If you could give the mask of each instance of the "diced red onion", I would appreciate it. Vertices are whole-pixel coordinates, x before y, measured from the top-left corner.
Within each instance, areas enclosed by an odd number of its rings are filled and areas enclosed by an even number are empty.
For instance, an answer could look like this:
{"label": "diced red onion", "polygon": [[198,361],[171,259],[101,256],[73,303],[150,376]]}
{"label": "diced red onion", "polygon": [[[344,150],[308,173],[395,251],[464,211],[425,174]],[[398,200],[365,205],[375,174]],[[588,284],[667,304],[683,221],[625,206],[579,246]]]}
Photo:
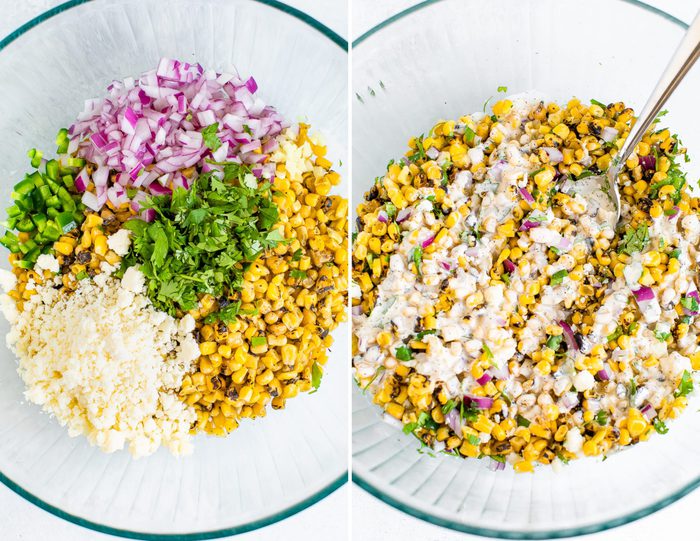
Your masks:
{"label": "diced red onion", "polygon": [[540,227],[541,223],[529,220],[524,220],[526,221],[523,221],[520,227],[520,231],[525,231],[529,230],[533,228]]}
{"label": "diced red onion", "polygon": [[356,305],[352,307],[352,315],[354,316],[358,316],[362,314],[362,309],[361,305]]}
{"label": "diced red onion", "polygon": [[575,337],[575,335],[571,327],[566,321],[560,320],[558,324],[562,327],[563,331],[564,338],[568,348],[575,351],[579,351],[579,347]]}
{"label": "diced red onion", "polygon": [[92,210],[96,212],[100,210],[102,206],[99,202],[98,197],[94,193],[85,191],[83,194],[81,199],[82,203]]}
{"label": "diced red onion", "polygon": [[[690,297],[693,298],[700,303],[700,295],[697,290],[693,290],[686,293],[686,297]],[[685,315],[694,316],[698,315],[700,313],[697,311],[690,310],[684,307],[683,306],[683,311]]]}
{"label": "diced red onion", "polygon": [[423,241],[421,243],[422,248],[425,248],[429,246],[433,243],[435,239],[435,235],[432,235]]}
{"label": "diced red onion", "polygon": [[480,409],[490,409],[493,405],[494,399],[490,397],[485,397],[470,395],[465,395],[464,400],[472,404]]}
{"label": "diced red onion", "polygon": [[445,422],[453,431],[456,434],[460,437],[462,437],[461,427],[462,427],[459,410],[458,408],[453,409],[445,415]]}
{"label": "diced red onion", "polygon": [[652,288],[647,286],[643,286],[638,289],[632,291],[635,297],[638,302],[643,301],[647,301],[652,300],[656,297]]}
{"label": "diced red onion", "polygon": [[563,161],[563,156],[562,152],[558,149],[553,147],[543,147],[543,150],[545,150],[549,157],[551,164],[557,164]]}
{"label": "diced red onion", "polygon": [[84,167],[76,177],[74,182],[76,188],[79,193],[85,192],[90,181],[88,177],[87,171]]}
{"label": "diced red onion", "polygon": [[388,215],[386,211],[382,209],[378,213],[378,218],[377,216],[378,221],[384,223],[388,223]]}
{"label": "diced red onion", "polygon": [[398,211],[396,221],[397,223],[401,223],[408,219],[411,215],[411,211],[410,208],[405,208]]}
{"label": "diced red onion", "polygon": [[600,381],[607,381],[610,379],[607,366],[605,366],[600,370],[598,371],[596,375]]}
{"label": "diced red onion", "polygon": [[[136,80],[130,78],[110,84],[106,97],[86,100],[84,109],[69,128],[70,139],[68,154],[74,153],[92,163],[108,168],[107,188],[118,183],[123,187],[147,185],[143,170],[155,171],[155,177],[196,165],[204,167],[211,152],[205,145],[200,131],[205,127],[218,122],[218,135],[223,145],[213,153],[216,160],[261,165],[256,172],[271,180],[275,171],[265,167],[269,154],[277,149],[276,137],[287,125],[275,110],[253,95],[259,89],[253,77],[245,81],[233,74],[218,74],[212,70],[206,71],[199,65],[164,58],[159,61],[157,69],[144,73]],[[86,173],[78,184],[78,189],[86,190],[90,180]],[[189,182],[176,176],[169,179],[185,186]],[[94,179],[96,186],[104,180],[101,172]],[[130,175],[126,179],[121,173]],[[106,190],[103,195],[106,202]]]}
{"label": "diced red onion", "polygon": [[638,156],[639,163],[644,170],[655,170],[656,166],[656,157],[650,154],[646,156]]}
{"label": "diced red onion", "polygon": [[503,461],[499,461],[492,458],[491,457],[488,466],[488,468],[492,471],[501,471],[505,469],[505,462]]}
{"label": "diced red onion", "polygon": [[146,222],[151,222],[155,220],[156,214],[155,209],[149,208],[148,209],[144,209],[139,215],[140,218]]}
{"label": "diced red onion", "polygon": [[526,188],[519,188],[519,192],[524,199],[528,202],[530,203],[534,203],[535,199],[534,198]]}
{"label": "diced red onion", "polygon": [[652,421],[656,416],[657,414],[655,410],[651,404],[647,404],[641,408],[640,412],[645,418],[648,422],[652,422]]}
{"label": "diced red onion", "polygon": [[452,270],[451,269],[451,265],[448,262],[442,261],[439,263],[442,268],[448,271]]}
{"label": "diced red onion", "polygon": [[508,259],[504,259],[503,264],[504,268],[507,273],[511,273],[515,271],[516,267],[514,263]]}
{"label": "diced red onion", "polygon": [[478,384],[482,386],[484,385],[490,381],[491,381],[492,377],[489,373],[484,373],[481,377],[476,380]]}

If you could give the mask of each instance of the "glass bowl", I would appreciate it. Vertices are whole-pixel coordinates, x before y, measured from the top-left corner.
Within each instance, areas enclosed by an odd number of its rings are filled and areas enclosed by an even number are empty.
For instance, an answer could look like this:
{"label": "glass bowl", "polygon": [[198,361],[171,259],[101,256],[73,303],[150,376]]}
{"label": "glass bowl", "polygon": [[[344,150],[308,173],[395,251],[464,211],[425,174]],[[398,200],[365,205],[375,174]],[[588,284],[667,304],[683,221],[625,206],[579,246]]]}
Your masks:
{"label": "glass bowl", "polygon": [[[353,44],[353,202],[355,207],[391,158],[401,157],[409,137],[428,131],[438,119],[452,119],[481,109],[486,99],[497,94],[498,86],[508,86],[508,94],[536,90],[564,103],[573,96],[607,102],[622,100],[639,110],[681,38],[685,25],[671,16],[637,2],[598,0],[583,3],[571,0],[490,0],[440,0],[424,2],[373,28]],[[576,460],[557,473],[551,468],[538,468],[534,474],[515,474],[510,468],[500,472],[489,471],[486,461],[464,460],[440,454],[417,453],[417,439],[382,421],[380,410],[357,387],[353,386],[352,452],[354,481],[378,498],[411,515],[448,528],[481,535],[515,539],[539,539],[577,535],[606,529],[640,518],[677,500],[700,484],[700,418],[697,398],[693,398],[684,414],[670,426],[670,433],[612,455],[606,461]],[[687,165],[692,186],[699,174],[700,134],[697,124],[697,97],[700,86],[700,70],[697,65],[669,101],[664,122],[677,132],[696,160]]]}
{"label": "glass bowl", "polygon": [[[81,438],[70,438],[55,420],[23,400],[23,385],[17,373],[15,356],[3,345],[0,352],[0,480],[31,502],[59,516],[100,532],[140,538],[206,539],[248,531],[288,517],[320,500],[347,481],[347,405],[337,397],[346,395],[348,383],[346,360],[348,325],[336,330],[335,340],[320,391],[288,401],[288,408],[244,424],[227,438],[196,437],[194,455],[177,459],[163,449],[149,458],[134,460],[125,452],[105,455]],[[103,93],[112,79],[133,76],[156,66],[161,56],[201,62],[205,67],[222,68],[233,63],[242,74],[254,74],[262,97],[292,121],[306,119],[327,138],[330,159],[347,161],[347,46],[344,40],[307,15],[274,1],[228,0],[94,0],[75,0],[41,15],[0,42],[0,200],[8,203],[11,189],[27,169],[26,151],[33,146],[53,152],[55,133],[83,109],[83,100]],[[7,334],[7,322],[1,317],[0,334]],[[347,195],[348,182],[338,188]],[[3,247],[2,264],[8,268]]]}

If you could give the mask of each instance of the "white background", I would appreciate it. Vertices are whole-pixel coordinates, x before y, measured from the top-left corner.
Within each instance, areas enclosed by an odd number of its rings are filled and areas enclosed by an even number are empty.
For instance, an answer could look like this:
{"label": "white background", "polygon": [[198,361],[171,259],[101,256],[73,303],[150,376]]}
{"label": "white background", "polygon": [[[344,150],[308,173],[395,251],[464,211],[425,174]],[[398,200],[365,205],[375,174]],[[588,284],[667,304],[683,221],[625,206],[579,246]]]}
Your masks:
{"label": "white background", "polygon": [[[0,483],[0,541],[115,541],[119,538],[90,531],[55,517],[29,503]],[[346,532],[348,524],[348,509],[349,487],[347,483],[328,497],[304,511],[285,520],[262,529],[235,537],[235,541],[274,541],[285,540],[294,541],[302,539],[311,541],[340,540],[339,532]],[[0,39],[34,17],[61,3],[64,0],[0,0]],[[347,0],[283,0],[284,2],[309,14],[347,39]]]}
{"label": "white background", "polygon": [[[484,538],[455,532],[426,523],[396,510],[371,496],[357,486],[351,488],[352,510],[352,528],[353,540],[360,541],[414,540],[427,541],[484,541]],[[672,505],[650,516],[625,526],[597,534],[577,537],[575,541],[664,541],[674,539],[685,540],[698,539],[697,534],[689,534],[697,523],[695,519],[700,508],[700,489]],[[411,5],[416,4],[416,0],[353,0],[352,5],[353,16],[352,35],[354,39],[382,21]],[[700,8],[700,0],[644,0],[649,4],[656,6],[684,21],[689,23]],[[694,69],[700,69],[700,65],[696,65]]]}

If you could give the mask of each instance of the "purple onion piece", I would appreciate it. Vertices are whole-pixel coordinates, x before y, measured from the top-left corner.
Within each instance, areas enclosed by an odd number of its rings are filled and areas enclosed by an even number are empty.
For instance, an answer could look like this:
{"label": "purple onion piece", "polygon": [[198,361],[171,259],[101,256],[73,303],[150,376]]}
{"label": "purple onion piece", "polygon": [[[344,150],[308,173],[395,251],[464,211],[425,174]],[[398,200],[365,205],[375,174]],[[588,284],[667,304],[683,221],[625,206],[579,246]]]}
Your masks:
{"label": "purple onion piece", "polygon": [[652,288],[647,286],[643,286],[638,289],[633,291],[632,291],[637,301],[640,302],[653,300],[656,297]]}
{"label": "purple onion piece", "polygon": [[515,271],[516,267],[514,263],[508,259],[505,259],[503,262],[504,270],[505,268],[506,272],[511,273]]}
{"label": "purple onion piece", "polygon": [[518,190],[521,195],[526,201],[530,203],[534,203],[535,202],[534,198],[526,188],[519,188],[519,190]]}
{"label": "purple onion piece", "polygon": [[571,327],[566,321],[560,320],[559,323],[563,330],[563,334],[568,348],[576,351],[580,350],[574,333]]}
{"label": "purple onion piece", "polygon": [[481,377],[476,380],[478,384],[482,386],[492,380],[492,376],[488,373],[484,373]]}
{"label": "purple onion piece", "polygon": [[483,397],[471,395],[464,395],[464,401],[472,404],[476,407],[483,410],[486,409],[490,409],[493,405],[494,399],[489,397]]}
{"label": "purple onion piece", "polygon": [[520,227],[520,231],[527,231],[533,228],[540,227],[542,223],[529,220],[524,220],[526,221],[523,221]]}
{"label": "purple onion piece", "polygon": [[401,223],[408,219],[411,215],[411,211],[409,208],[400,209],[397,215],[396,220],[397,223]]}

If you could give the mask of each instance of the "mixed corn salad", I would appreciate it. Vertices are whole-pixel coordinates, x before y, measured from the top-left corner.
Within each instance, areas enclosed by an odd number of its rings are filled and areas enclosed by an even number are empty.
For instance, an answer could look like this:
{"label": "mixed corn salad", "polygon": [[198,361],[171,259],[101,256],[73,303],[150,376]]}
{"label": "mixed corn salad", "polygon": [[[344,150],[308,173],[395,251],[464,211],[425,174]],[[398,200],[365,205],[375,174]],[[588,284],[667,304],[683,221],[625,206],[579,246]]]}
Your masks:
{"label": "mixed corn salad", "polygon": [[[37,149],[28,153],[34,170],[15,186],[2,243],[10,252],[11,271],[0,276],[6,294],[0,303],[13,327],[8,341],[20,358],[19,371],[28,387],[25,397],[41,405],[74,435],[82,433],[107,453],[127,446],[135,457],[153,453],[161,443],[177,454],[189,452],[191,445],[182,433],[225,435],[237,428],[241,419],[265,416],[268,408],[283,409],[287,399],[319,388],[332,339],[330,332],[345,320],[348,284],[347,199],[330,193],[341,180],[327,156],[325,142],[304,123],[290,125],[256,96],[256,80],[204,70],[201,66],[163,59],[156,70],[111,84],[107,98],[89,100],[73,126],[59,131],[57,159],[47,160]],[[124,317],[144,321],[145,331],[110,349],[102,347],[125,325]],[[85,296],[94,296],[101,314],[117,307],[125,316],[93,321],[94,314],[80,312]],[[55,336],[34,330],[36,318],[49,319]],[[149,359],[139,357],[154,341],[160,341]],[[60,310],[81,320],[64,322]],[[127,403],[117,414],[111,404]]]}
{"label": "mixed corn salad", "polygon": [[688,158],[678,137],[655,123],[625,163],[619,178],[623,217],[615,230],[610,225],[611,206],[585,179],[604,172],[619,151],[634,121],[633,111],[621,102],[606,104],[572,99],[566,105],[515,97],[492,104],[492,114],[478,113],[436,124],[427,135],[411,138],[406,156],[399,162],[392,161],[358,207],[353,246],[353,365],[357,383],[385,412],[384,416],[433,449],[462,457],[489,457],[492,468],[501,469],[509,462],[518,473],[532,471],[535,465],[565,462],[583,456],[602,456],[668,430],[666,423],[685,409],[696,369],[700,369],[697,268],[700,239],[699,200],[689,194],[681,163]]}

